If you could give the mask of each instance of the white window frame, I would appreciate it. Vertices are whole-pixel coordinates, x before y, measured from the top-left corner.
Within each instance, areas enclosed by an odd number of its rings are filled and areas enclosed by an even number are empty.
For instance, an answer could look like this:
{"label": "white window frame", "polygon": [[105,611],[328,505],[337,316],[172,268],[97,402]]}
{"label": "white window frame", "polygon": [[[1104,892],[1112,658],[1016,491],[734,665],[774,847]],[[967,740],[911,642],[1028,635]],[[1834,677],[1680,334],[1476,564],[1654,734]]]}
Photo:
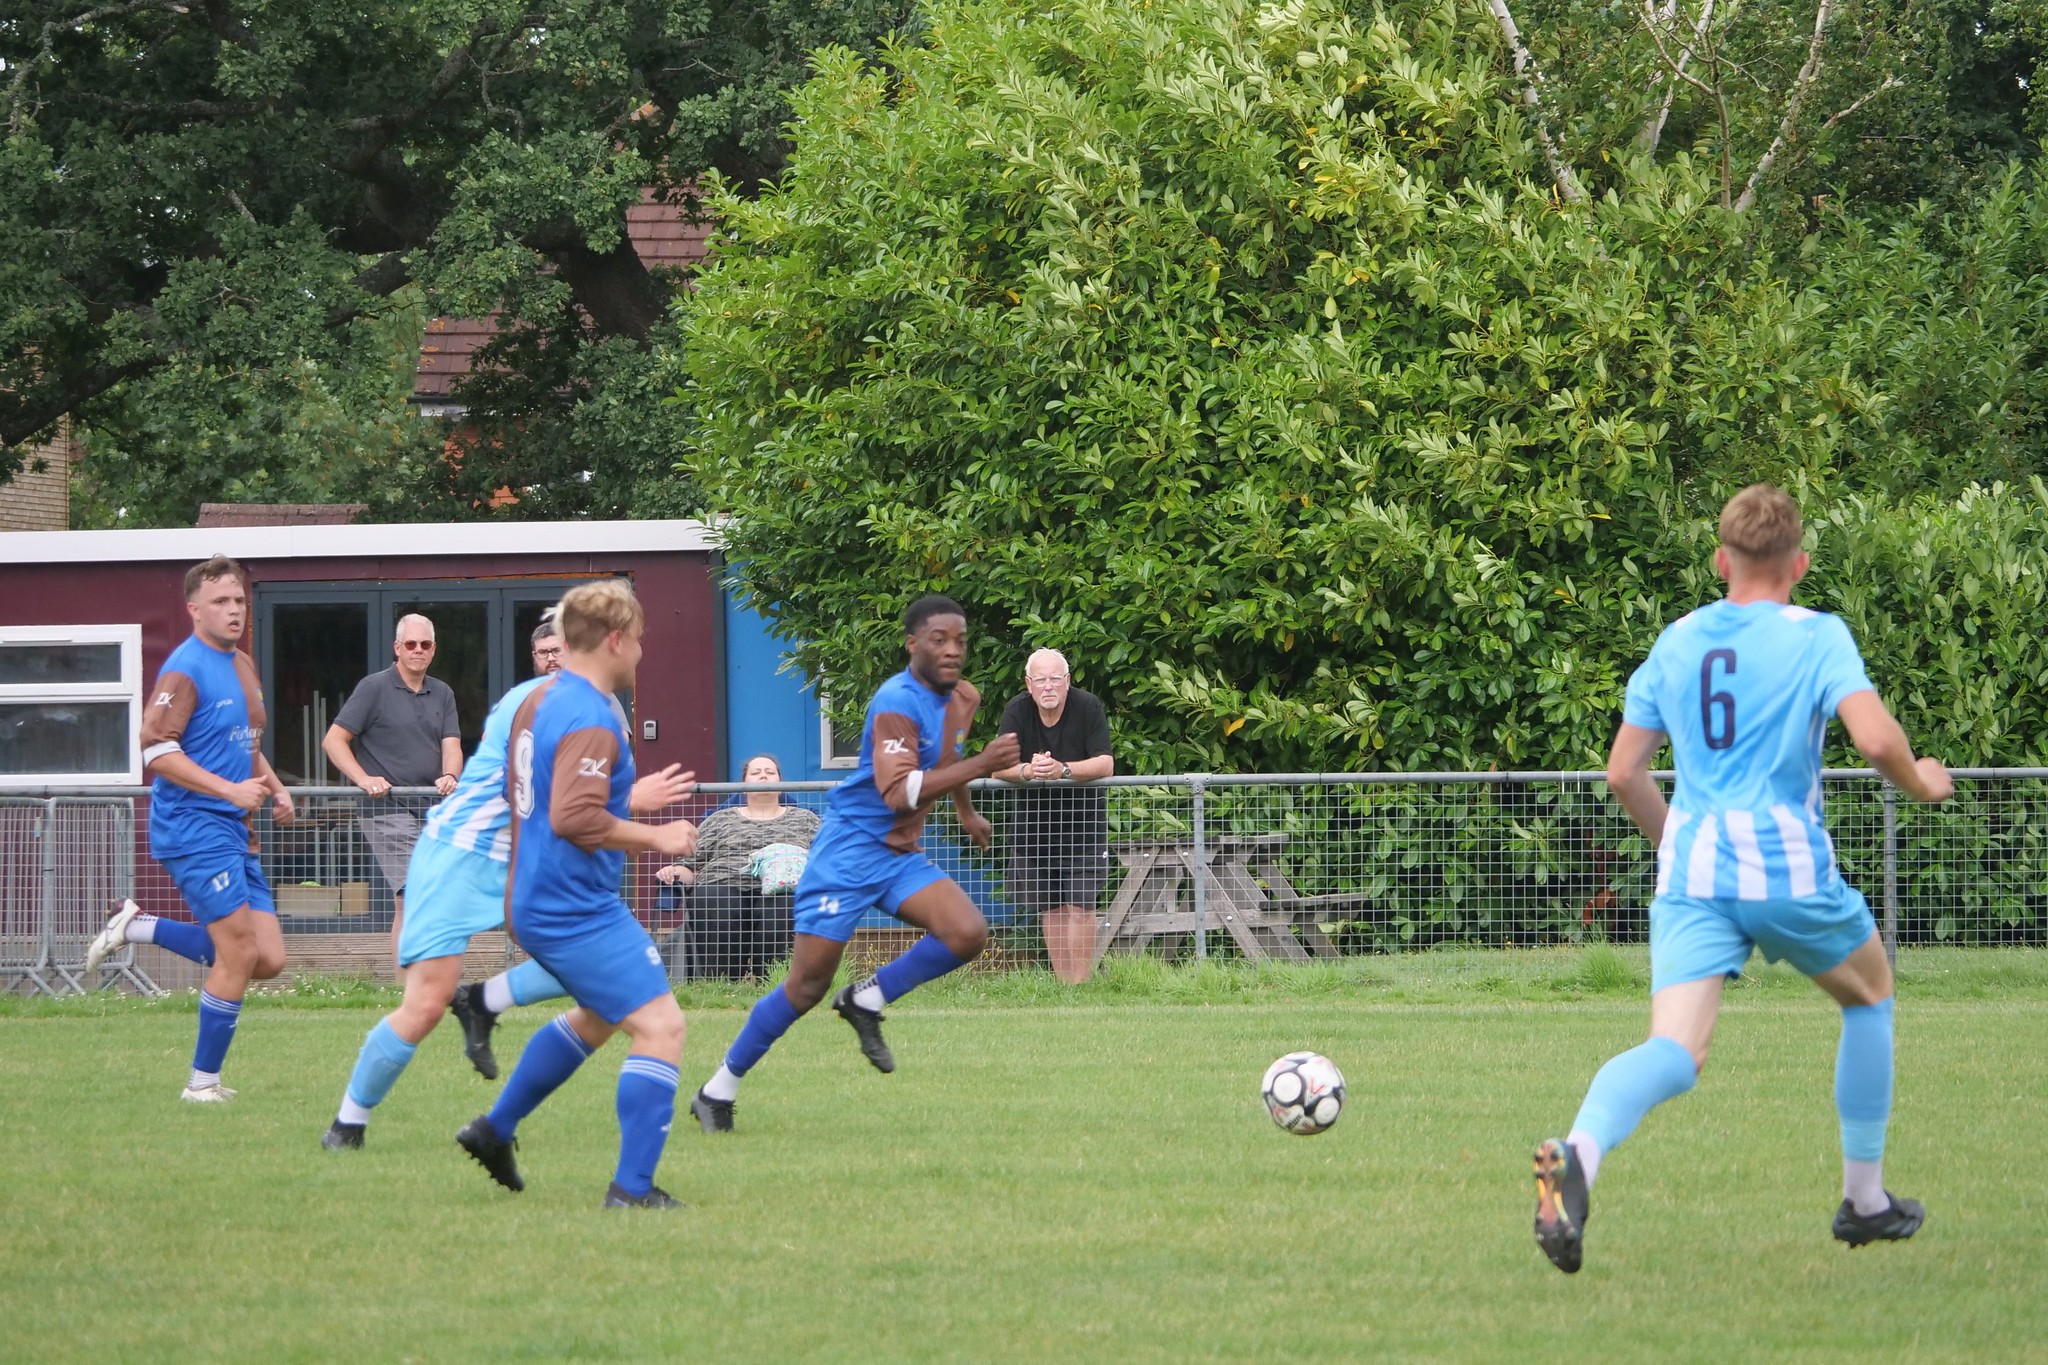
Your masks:
{"label": "white window frame", "polygon": [[843,754],[838,751],[830,714],[831,699],[828,693],[821,691],[817,694],[819,734],[819,768],[824,769],[852,770],[858,766],[859,758],[858,739],[852,752]]}
{"label": "white window frame", "polygon": [[0,789],[39,787],[110,785],[141,785],[140,727],[143,691],[141,635],[140,624],[95,624],[68,626],[0,626],[0,644],[120,644],[121,674],[119,682],[58,685],[43,684],[0,684],[0,702],[20,704],[126,701],[129,709],[128,767],[120,770],[95,773],[0,773]]}

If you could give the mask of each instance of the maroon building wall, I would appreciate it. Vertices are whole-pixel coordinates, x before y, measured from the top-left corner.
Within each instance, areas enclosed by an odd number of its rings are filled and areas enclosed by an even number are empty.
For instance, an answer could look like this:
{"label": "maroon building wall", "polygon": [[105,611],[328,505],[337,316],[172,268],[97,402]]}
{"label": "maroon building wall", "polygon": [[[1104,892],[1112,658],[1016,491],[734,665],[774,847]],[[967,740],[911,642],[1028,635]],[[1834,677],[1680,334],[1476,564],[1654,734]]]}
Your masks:
{"label": "maroon building wall", "polygon": [[[243,560],[253,584],[294,582],[403,583],[422,580],[492,580],[630,575],[649,615],[645,651],[635,695],[635,719],[658,721],[658,738],[650,743],[635,733],[635,762],[642,770],[678,762],[707,781],[719,778],[719,721],[718,596],[708,555],[699,552],[511,556],[335,557]],[[191,632],[182,596],[182,576],[190,564],[137,561],[99,564],[14,564],[0,567],[0,625],[50,625],[140,623],[144,678],[152,681],[171,649]],[[256,650],[253,625],[243,647]]]}

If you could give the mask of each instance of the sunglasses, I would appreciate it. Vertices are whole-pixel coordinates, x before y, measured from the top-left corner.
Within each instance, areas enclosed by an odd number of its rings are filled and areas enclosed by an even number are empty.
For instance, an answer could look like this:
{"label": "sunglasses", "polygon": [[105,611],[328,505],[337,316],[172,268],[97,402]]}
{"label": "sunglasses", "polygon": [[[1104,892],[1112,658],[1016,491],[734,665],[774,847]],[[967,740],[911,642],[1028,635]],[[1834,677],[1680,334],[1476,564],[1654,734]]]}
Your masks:
{"label": "sunglasses", "polygon": [[433,650],[436,642],[430,641],[401,641],[399,647],[407,650],[424,652]]}

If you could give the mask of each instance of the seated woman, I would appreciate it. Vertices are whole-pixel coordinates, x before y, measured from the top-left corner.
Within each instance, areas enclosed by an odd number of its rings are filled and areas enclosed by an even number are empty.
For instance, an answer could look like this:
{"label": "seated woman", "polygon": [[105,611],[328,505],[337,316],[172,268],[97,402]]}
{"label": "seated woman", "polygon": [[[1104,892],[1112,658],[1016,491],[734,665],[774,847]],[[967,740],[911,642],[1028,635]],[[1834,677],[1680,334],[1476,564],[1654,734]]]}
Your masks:
{"label": "seated woman", "polygon": [[[687,975],[728,979],[760,975],[790,952],[793,899],[790,888],[765,896],[754,856],[774,843],[807,850],[818,831],[821,817],[814,811],[782,801],[779,792],[749,792],[741,802],[719,808],[700,822],[696,850],[689,858],[656,870],[655,877],[667,888],[674,888],[687,912],[682,941],[688,950]],[[759,754],[745,761],[740,779],[749,785],[780,782],[781,768],[773,755]],[[665,889],[662,904],[672,904]]]}

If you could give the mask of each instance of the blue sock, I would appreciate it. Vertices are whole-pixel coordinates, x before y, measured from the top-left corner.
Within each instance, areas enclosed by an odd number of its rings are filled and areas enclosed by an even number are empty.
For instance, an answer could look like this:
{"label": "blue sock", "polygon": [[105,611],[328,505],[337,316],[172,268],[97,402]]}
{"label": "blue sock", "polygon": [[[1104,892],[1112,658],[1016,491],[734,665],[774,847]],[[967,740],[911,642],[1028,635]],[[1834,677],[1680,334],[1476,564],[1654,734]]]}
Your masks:
{"label": "blue sock", "polygon": [[233,1039],[242,1005],[241,1000],[224,1000],[202,989],[200,994],[198,1035],[192,1064],[195,1071],[214,1075],[218,1074]]}
{"label": "blue sock", "polygon": [[367,1034],[347,1088],[348,1099],[365,1109],[372,1109],[380,1103],[414,1056],[418,1045],[403,1040],[386,1020],[381,1020]]}
{"label": "blue sock", "polygon": [[535,960],[529,958],[507,971],[506,984],[516,1005],[528,1005],[542,1001],[566,996],[568,992],[561,982]]}
{"label": "blue sock", "polygon": [[919,986],[955,970],[966,962],[934,935],[926,934],[901,955],[877,971],[874,978],[883,995],[885,1002],[894,1001]]}
{"label": "blue sock", "polygon": [[214,946],[209,933],[203,926],[158,918],[153,928],[151,941],[157,946],[192,961],[208,966],[212,966],[215,960]]}
{"label": "blue sock", "polygon": [[1688,1050],[1673,1039],[1653,1036],[1642,1044],[1609,1060],[1595,1076],[1572,1127],[1591,1136],[1603,1155],[1621,1143],[1651,1109],[1692,1089],[1699,1073]]}
{"label": "blue sock", "polygon": [[564,1014],[541,1028],[528,1043],[488,1117],[498,1136],[505,1141],[513,1138],[517,1125],[574,1073],[593,1051],[573,1030]]}
{"label": "blue sock", "polygon": [[725,1065],[734,1075],[743,1076],[765,1055],[772,1046],[801,1016],[779,985],[763,996],[750,1011],[746,1021],[727,1053]]}
{"label": "blue sock", "polygon": [[630,1053],[622,1067],[617,1089],[616,1108],[621,1137],[620,1154],[614,1181],[628,1194],[638,1196],[648,1194],[669,1133],[679,1081],[678,1068],[662,1059]]}
{"label": "blue sock", "polygon": [[1835,1097],[1840,1123],[1844,1159],[1874,1163],[1882,1160],[1893,1093],[1894,1001],[1890,998],[1875,1004],[1842,1008],[1843,1025],[1835,1073]]}

